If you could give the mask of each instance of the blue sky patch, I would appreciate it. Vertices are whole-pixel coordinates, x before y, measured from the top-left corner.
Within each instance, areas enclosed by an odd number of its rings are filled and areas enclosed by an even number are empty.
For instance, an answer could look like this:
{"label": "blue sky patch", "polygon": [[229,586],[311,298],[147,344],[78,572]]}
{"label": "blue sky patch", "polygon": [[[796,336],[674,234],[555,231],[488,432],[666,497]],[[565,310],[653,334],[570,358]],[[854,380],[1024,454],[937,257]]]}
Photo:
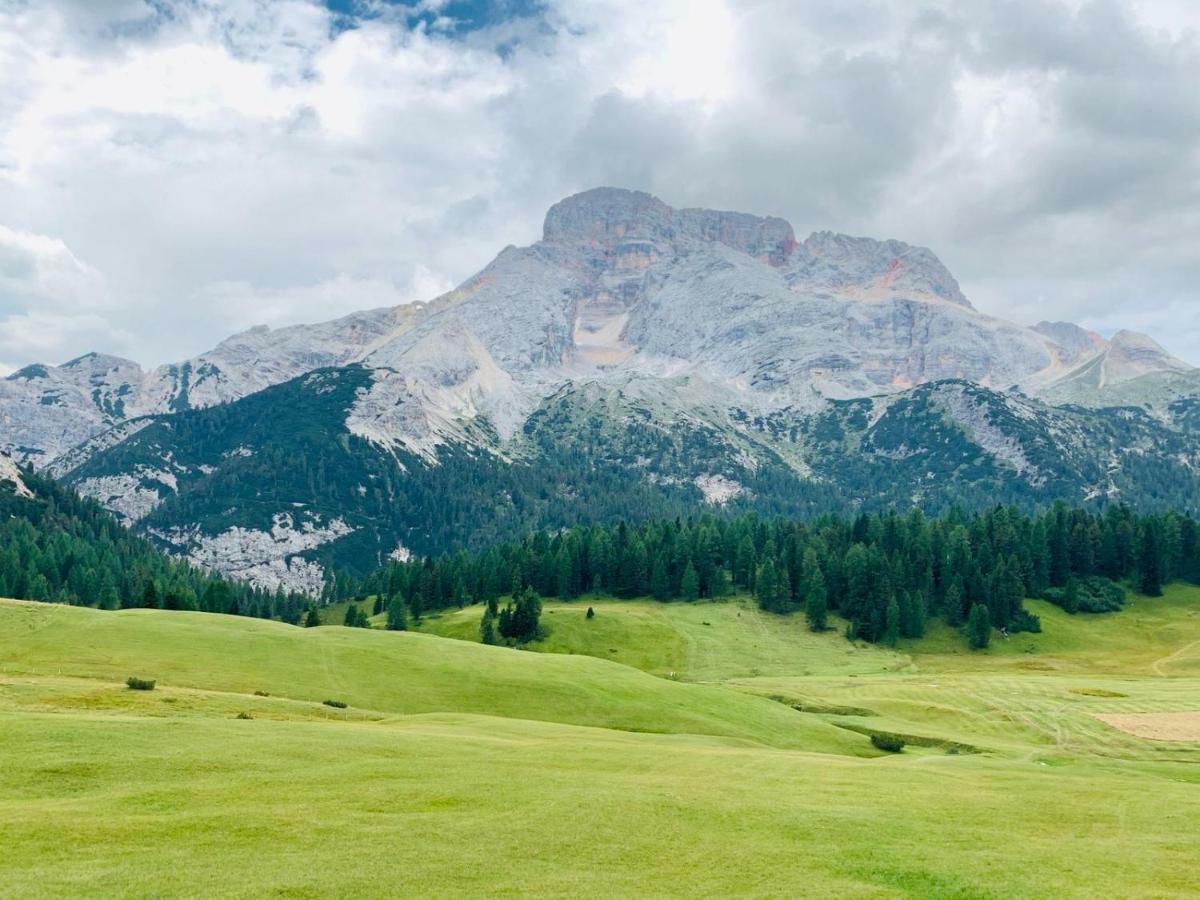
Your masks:
{"label": "blue sky patch", "polygon": [[[409,8],[413,23],[424,22],[428,27],[447,22],[453,23],[445,30],[452,34],[464,34],[513,20],[537,15],[545,9],[545,0],[451,0],[434,12],[416,12],[417,3],[385,0],[388,5],[401,9]],[[372,10],[373,5],[359,0],[324,0],[327,7],[343,17],[343,27],[352,28],[356,21],[377,15]]]}

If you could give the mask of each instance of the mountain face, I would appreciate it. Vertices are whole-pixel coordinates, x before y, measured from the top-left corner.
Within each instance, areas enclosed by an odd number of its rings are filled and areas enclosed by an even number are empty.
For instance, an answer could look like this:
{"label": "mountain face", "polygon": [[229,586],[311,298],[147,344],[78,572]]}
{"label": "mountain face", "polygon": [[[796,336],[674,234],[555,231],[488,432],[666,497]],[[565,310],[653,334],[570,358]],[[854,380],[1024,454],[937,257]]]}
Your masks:
{"label": "mountain face", "polygon": [[848,506],[1042,501],[1053,497],[1195,504],[1195,372],[1144,336],[1122,333],[1110,341],[1068,323],[1012,324],[976,312],[951,274],[930,251],[905,244],[820,232],[799,242],[785,220],[709,210],[677,210],[644,193],[602,188],[566,199],[548,211],[542,240],[527,248],[510,247],[459,288],[426,304],[363,312],[321,325],[248,331],[189,361],[146,372],[128,361],[93,354],[59,367],[31,366],[0,382],[0,448],[64,477],[179,554],[267,586],[312,590],[331,565],[368,568],[392,554],[423,553],[493,540],[534,526],[647,514],[688,515],[699,503],[793,513]]}
{"label": "mountain face", "polygon": [[0,454],[0,486],[17,496],[28,498],[31,494],[24,482],[19,468],[11,458],[4,454]]}

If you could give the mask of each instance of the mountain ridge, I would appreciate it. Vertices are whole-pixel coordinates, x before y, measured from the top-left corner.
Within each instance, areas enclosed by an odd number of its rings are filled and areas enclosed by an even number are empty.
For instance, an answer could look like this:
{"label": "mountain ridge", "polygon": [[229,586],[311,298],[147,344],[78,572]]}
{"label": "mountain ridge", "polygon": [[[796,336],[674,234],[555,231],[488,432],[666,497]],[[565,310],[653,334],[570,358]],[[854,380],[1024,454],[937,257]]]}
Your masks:
{"label": "mountain ridge", "polygon": [[1169,494],[1186,507],[1194,503],[1200,378],[1149,338],[1124,332],[1109,340],[1066,322],[1023,327],[977,312],[933,252],[899,242],[817,232],[800,242],[784,219],[669,206],[648,194],[605,188],[568,197],[548,210],[541,240],[527,247],[507,247],[483,270],[431,302],[357,312],[322,324],[244,330],[191,360],[146,371],[126,360],[92,353],[60,367],[31,366],[0,382],[0,448],[66,479],[178,555],[265,586],[315,592],[332,567],[367,569],[394,554],[437,552],[585,517],[681,515],[704,505],[796,514],[846,507],[977,505],[985,497],[1032,505],[1059,496],[1085,501],[1151,503]]}
{"label": "mountain ridge", "polygon": [[[884,393],[950,377],[1050,396],[1058,382],[1076,381],[1071,398],[1151,372],[1191,370],[1145,336],[1122,332],[1110,341],[1063,322],[1025,328],[976,312],[949,271],[925,247],[819,231],[799,242],[786,220],[734,212],[673,208],[649,194],[602,187],[569,197],[550,207],[540,242],[525,248],[507,247],[493,262],[453,291],[425,303],[357,312],[323,323],[243,330],[194,358],[145,371],[134,362],[96,352],[59,366],[30,365],[0,381],[0,445],[18,458],[43,465],[107,429],[134,418],[226,403],[318,368],[356,363],[398,372],[419,357],[418,369],[442,388],[437,399],[465,412],[499,390],[497,405],[511,410],[499,418],[516,421],[551,384],[625,368],[665,377],[704,365],[766,407]],[[492,370],[490,377],[463,382],[449,398],[454,372],[468,368]],[[396,401],[406,390],[385,384],[378,393]],[[530,383],[527,391],[505,383],[500,371]],[[436,373],[439,353],[450,358]]]}

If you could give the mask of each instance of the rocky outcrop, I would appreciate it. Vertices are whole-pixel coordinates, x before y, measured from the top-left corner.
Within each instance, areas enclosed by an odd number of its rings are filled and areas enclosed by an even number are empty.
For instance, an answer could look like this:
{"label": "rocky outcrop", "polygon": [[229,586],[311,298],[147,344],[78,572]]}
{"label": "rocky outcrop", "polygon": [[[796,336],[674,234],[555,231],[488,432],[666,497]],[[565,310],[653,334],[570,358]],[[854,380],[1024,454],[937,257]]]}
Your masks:
{"label": "rocky outcrop", "polygon": [[298,522],[292,513],[276,514],[270,531],[234,527],[215,535],[205,534],[195,527],[156,532],[155,536],[179,555],[201,567],[226,574],[267,590],[279,590],[317,595],[323,587],[324,568],[301,555],[353,532],[341,518],[325,523],[306,518]]}
{"label": "rocky outcrop", "polygon": [[0,484],[13,492],[19,497],[32,498],[32,494],[26,486],[22,478],[21,471],[12,458],[0,452]]}

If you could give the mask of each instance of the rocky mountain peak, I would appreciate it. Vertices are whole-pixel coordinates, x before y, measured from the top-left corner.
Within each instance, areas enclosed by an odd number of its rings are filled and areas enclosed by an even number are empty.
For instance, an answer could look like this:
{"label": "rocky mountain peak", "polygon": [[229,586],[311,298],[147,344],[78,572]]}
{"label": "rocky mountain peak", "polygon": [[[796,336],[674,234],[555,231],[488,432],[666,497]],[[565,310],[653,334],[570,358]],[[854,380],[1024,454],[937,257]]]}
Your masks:
{"label": "rocky mountain peak", "polygon": [[955,278],[931,250],[896,240],[879,240],[825,231],[812,233],[800,247],[793,265],[791,279],[834,290],[857,292],[864,296],[908,295],[916,299],[934,299],[973,309]]}
{"label": "rocky mountain peak", "polygon": [[1033,330],[1047,338],[1064,351],[1064,359],[1071,360],[1088,353],[1093,353],[1106,347],[1107,343],[1103,337],[1094,331],[1090,331],[1072,323],[1043,321],[1034,326]]}
{"label": "rocky mountain peak", "polygon": [[1116,333],[1111,340],[1108,352],[1108,365],[1114,369],[1121,369],[1123,374],[1130,375],[1156,371],[1187,371],[1193,369],[1190,365],[1173,356],[1154,339],[1144,334],[1127,330],[1123,330]]}
{"label": "rocky mountain peak", "polygon": [[644,192],[602,187],[575,194],[553,205],[548,211],[544,221],[543,238],[545,242],[608,246],[626,240],[662,240],[671,238],[674,212],[667,204]]}
{"label": "rocky mountain peak", "polygon": [[543,241],[550,244],[567,244],[586,250],[602,250],[609,254],[627,252],[641,245],[656,255],[681,252],[706,244],[720,243],[776,266],[782,265],[794,251],[796,243],[793,227],[783,219],[707,209],[675,209],[647,193],[614,188],[597,188],[569,197],[551,207],[545,219]]}
{"label": "rocky mountain peak", "polygon": [[108,371],[115,369],[132,368],[140,368],[136,362],[109,354],[94,352],[90,352],[62,364],[60,368],[73,370]]}

